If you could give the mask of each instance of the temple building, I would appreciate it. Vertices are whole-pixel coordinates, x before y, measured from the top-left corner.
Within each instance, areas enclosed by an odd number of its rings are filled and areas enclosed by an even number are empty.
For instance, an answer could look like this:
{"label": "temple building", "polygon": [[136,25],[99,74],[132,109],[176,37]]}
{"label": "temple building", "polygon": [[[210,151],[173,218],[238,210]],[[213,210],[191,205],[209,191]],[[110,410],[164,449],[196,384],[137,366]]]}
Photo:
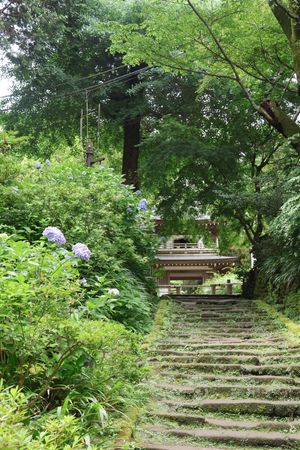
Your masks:
{"label": "temple building", "polygon": [[[209,231],[211,244],[208,246],[205,245],[205,240],[201,235],[195,242],[191,242],[183,235],[174,235],[167,238],[162,237],[160,247],[156,259],[156,268],[161,270],[161,274],[159,281],[159,287],[161,291],[165,290],[176,281],[181,280],[187,285],[203,285],[217,274],[224,274],[233,269],[238,262],[238,257],[220,255],[219,250],[219,245],[217,228],[217,224],[207,216],[201,216],[198,220],[199,225],[206,228]],[[157,222],[158,231],[161,228],[162,220],[158,217]]]}

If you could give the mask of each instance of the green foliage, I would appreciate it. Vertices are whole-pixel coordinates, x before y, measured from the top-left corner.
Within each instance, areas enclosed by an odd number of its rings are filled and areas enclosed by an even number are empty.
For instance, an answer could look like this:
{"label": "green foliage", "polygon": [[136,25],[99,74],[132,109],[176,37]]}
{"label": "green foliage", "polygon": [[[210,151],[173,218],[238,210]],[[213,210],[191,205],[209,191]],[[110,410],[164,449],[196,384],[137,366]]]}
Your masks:
{"label": "green foliage", "polygon": [[[92,296],[94,304],[91,308],[91,313],[98,309],[100,314],[120,321],[135,329],[143,329],[150,313],[150,296],[155,290],[150,274],[150,269],[156,249],[156,241],[153,237],[153,224],[150,212],[138,210],[138,203],[141,198],[123,184],[121,176],[116,176],[111,169],[101,166],[86,168],[72,157],[68,156],[68,163],[53,161],[48,167],[44,162],[41,169],[37,169],[32,160],[24,160],[20,163],[15,159],[1,156],[10,169],[7,177],[7,170],[3,171],[0,187],[1,196],[0,205],[0,221],[4,224],[22,231],[23,235],[31,241],[38,239],[46,226],[58,226],[64,233],[69,243],[84,242],[91,250],[93,255],[88,264],[81,265],[79,269],[82,277],[87,279],[85,290],[87,296]],[[102,297],[104,287],[118,288],[120,296],[108,303]]]}
{"label": "green foliage", "polygon": [[48,417],[43,423],[39,420],[31,427],[25,426],[27,398],[21,390],[16,387],[12,387],[4,389],[2,384],[0,391],[0,415],[1,419],[0,430],[0,447],[7,450],[13,450],[17,449],[24,450],[81,450],[89,448],[91,450],[95,447],[85,445],[84,436],[80,428],[80,421],[74,416],[67,414],[59,417],[57,416]]}
{"label": "green foliage", "polygon": [[297,170],[292,172],[285,184],[285,196],[286,200],[283,204],[278,215],[272,222],[270,228],[270,236],[269,240],[265,242],[263,247],[264,253],[264,263],[261,270],[259,283],[257,291],[258,295],[264,295],[270,303],[275,303],[279,309],[294,319],[300,317],[299,304],[300,268],[299,240],[300,228],[300,207],[299,187],[300,179]]}
{"label": "green foliage", "polygon": [[23,136],[17,136],[17,132],[3,130],[1,131],[0,129],[0,153],[3,152],[8,152],[16,147],[19,147],[26,142],[27,142],[28,138]]}
{"label": "green foliage", "polygon": [[[131,390],[131,385],[139,381],[143,374],[140,364],[141,356],[138,336],[118,323],[102,319],[90,317],[88,304],[91,300],[85,295],[77,266],[78,259],[65,259],[66,252],[53,245],[43,242],[32,244],[13,236],[2,233],[0,237],[0,313],[2,324],[0,335],[0,374],[6,386],[16,385],[22,388],[22,393],[17,388],[0,397],[0,408],[9,409],[0,427],[12,427],[19,422],[20,433],[8,433],[7,448],[13,448],[14,442],[19,443],[14,448],[26,448],[24,442],[30,442],[29,449],[42,448],[83,448],[82,431],[99,426],[98,439],[107,432],[111,414],[123,407]],[[16,415],[12,418],[11,399],[14,394],[17,398],[13,409]],[[106,292],[106,302],[113,301],[112,295]],[[49,417],[42,414],[43,410],[53,411]],[[29,419],[29,431],[22,427]],[[37,422],[32,419],[41,413],[41,417]]]}

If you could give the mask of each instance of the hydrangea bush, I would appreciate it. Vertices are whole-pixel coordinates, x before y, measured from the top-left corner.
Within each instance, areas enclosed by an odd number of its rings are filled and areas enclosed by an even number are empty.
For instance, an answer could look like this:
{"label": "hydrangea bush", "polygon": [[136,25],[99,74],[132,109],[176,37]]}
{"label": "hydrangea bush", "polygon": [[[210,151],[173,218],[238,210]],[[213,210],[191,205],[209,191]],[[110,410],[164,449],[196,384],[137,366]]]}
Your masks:
{"label": "hydrangea bush", "polygon": [[[6,387],[2,394],[0,382],[0,447],[9,449],[22,448],[30,450],[47,448],[48,438],[58,443],[52,449],[73,448],[89,448],[84,445],[84,437],[88,431],[101,428],[103,436],[98,436],[95,448],[101,448],[101,443],[109,429],[102,421],[103,414],[110,420],[114,411],[121,407],[132,384],[139,381],[143,373],[140,366],[139,336],[119,324],[93,315],[87,304],[84,285],[79,273],[80,266],[85,263],[74,257],[65,260],[65,251],[56,244],[42,240],[34,244],[27,242],[18,235],[12,236],[2,233],[0,237],[0,377]],[[109,302],[113,297],[103,285],[104,277],[97,281],[106,294],[101,296]],[[15,399],[13,407],[10,387],[15,385]],[[28,420],[32,414],[36,419],[32,421]],[[45,418],[42,411],[49,411]],[[28,426],[24,427],[25,420]]]}
{"label": "hydrangea bush", "polygon": [[[158,240],[154,236],[154,227],[152,214],[146,199],[141,199],[132,188],[125,186],[121,177],[115,174],[111,169],[101,166],[88,168],[69,155],[66,162],[57,162],[53,157],[50,166],[43,162],[43,170],[36,170],[32,161],[27,159],[15,163],[19,169],[8,178],[9,182],[0,179],[0,223],[22,230],[25,237],[32,242],[40,237],[43,230],[52,241],[59,245],[64,245],[64,240],[73,245],[73,254],[83,260],[79,267],[81,277],[87,280],[85,294],[93,299],[102,297],[109,288],[116,288],[121,292],[115,304],[111,298],[111,304],[97,310],[98,315],[106,314],[138,330],[145,329],[150,314],[155,288],[151,273]],[[99,276],[105,276],[104,286],[96,281]],[[66,259],[70,258],[72,253],[66,252]]]}

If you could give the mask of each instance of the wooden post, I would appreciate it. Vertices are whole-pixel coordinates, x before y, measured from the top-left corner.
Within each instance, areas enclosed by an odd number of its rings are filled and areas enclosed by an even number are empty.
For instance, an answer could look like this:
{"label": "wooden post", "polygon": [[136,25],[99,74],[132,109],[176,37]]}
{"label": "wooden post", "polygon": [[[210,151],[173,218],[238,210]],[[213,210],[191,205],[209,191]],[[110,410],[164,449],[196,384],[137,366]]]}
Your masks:
{"label": "wooden post", "polygon": [[216,295],[216,286],[218,285],[212,284],[211,287],[211,293],[212,295]]}
{"label": "wooden post", "polygon": [[93,145],[91,141],[88,141],[86,151],[86,161],[85,163],[87,167],[91,167],[93,163]]}
{"label": "wooden post", "polygon": [[100,141],[100,119],[101,107],[99,102],[98,106],[98,110],[97,123],[97,148],[99,151]]}
{"label": "wooden post", "polygon": [[227,282],[227,295],[230,295],[231,296],[233,292],[233,287],[231,282],[230,281],[229,279]]}
{"label": "wooden post", "polygon": [[176,295],[180,295],[181,286],[180,288],[180,286],[176,286]]}
{"label": "wooden post", "polygon": [[89,107],[88,96],[88,92],[86,89],[86,142],[88,146],[89,136],[89,117],[88,119],[89,111]]}
{"label": "wooden post", "polygon": [[81,109],[80,125],[80,142],[82,150],[83,150],[83,109]]}

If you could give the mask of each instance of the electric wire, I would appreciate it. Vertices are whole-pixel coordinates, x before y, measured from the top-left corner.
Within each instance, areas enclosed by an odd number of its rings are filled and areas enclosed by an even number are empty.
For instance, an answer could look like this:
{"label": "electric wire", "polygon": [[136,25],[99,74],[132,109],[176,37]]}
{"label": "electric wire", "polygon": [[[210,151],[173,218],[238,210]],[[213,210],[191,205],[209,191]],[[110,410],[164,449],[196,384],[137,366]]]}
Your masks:
{"label": "electric wire", "polygon": [[[79,94],[84,94],[89,93],[108,86],[123,83],[121,82],[127,81],[134,77],[138,74],[147,71],[153,67],[147,67],[143,68],[118,77],[113,78],[95,86],[95,85],[75,91],[59,95],[54,96],[50,99],[57,99],[62,98],[67,96],[71,96]],[[12,110],[11,107],[10,109],[6,109],[0,110],[0,114],[2,112],[8,112]]]}
{"label": "electric wire", "polygon": [[[73,82],[73,83],[77,83],[87,79],[94,78],[98,77],[99,76],[107,74],[107,73],[116,71],[127,66],[126,64],[122,64],[122,65],[115,67],[113,67],[104,71],[89,75],[75,80],[70,78],[70,79],[58,84],[54,85],[51,89],[56,89],[56,88],[67,84]],[[8,98],[13,96],[13,94],[10,94],[6,95],[0,96],[0,98]]]}

